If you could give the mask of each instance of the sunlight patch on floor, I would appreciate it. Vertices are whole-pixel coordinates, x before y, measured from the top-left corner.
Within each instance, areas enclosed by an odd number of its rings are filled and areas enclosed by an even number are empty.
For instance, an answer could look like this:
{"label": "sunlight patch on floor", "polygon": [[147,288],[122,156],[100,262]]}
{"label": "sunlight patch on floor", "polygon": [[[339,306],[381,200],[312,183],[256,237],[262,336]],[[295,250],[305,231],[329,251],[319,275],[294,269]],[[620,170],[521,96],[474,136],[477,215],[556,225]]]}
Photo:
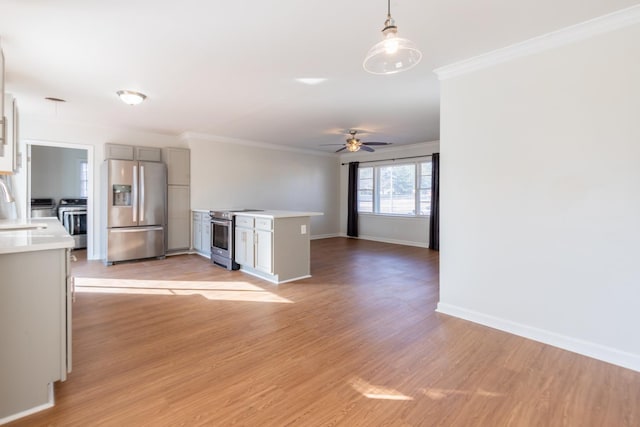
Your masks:
{"label": "sunlight patch on floor", "polygon": [[434,388],[426,388],[419,390],[426,396],[433,400],[441,400],[449,397],[455,395],[476,395],[484,397],[502,397],[506,394],[502,393],[492,392],[481,389],[480,388],[475,391],[469,390],[441,389]]}
{"label": "sunlight patch on floor", "polygon": [[371,399],[396,400],[413,400],[413,398],[403,394],[395,389],[373,385],[362,379],[355,377],[350,380],[349,383],[353,388],[364,396]]}
{"label": "sunlight patch on floor", "polygon": [[76,293],[100,293],[185,296],[190,295],[199,295],[210,300],[259,302],[288,303],[294,302],[247,282],[197,281],[142,280],[130,279],[94,278],[75,277],[74,281]]}

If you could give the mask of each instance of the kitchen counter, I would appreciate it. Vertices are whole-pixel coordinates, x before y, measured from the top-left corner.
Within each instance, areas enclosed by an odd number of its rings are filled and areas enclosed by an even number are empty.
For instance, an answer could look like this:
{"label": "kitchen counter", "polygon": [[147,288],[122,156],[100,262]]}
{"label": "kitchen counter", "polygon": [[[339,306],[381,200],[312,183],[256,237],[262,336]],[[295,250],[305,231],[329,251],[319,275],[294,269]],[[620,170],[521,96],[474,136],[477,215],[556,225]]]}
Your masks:
{"label": "kitchen counter", "polygon": [[53,406],[54,381],[64,381],[71,370],[72,354],[72,297],[69,258],[69,253],[75,242],[55,217],[41,218],[30,221],[10,220],[0,220],[0,311],[3,319],[0,323],[1,351],[0,375],[3,391],[0,401],[0,425],[44,409]]}
{"label": "kitchen counter", "polygon": [[67,232],[57,218],[51,217],[43,217],[29,220],[0,220],[0,254],[6,254],[54,249],[74,248],[74,240]]}
{"label": "kitchen counter", "polygon": [[307,217],[316,216],[321,216],[324,214],[321,212],[304,212],[292,211],[270,210],[263,210],[265,211],[245,212],[237,212],[236,215],[248,216],[252,217],[261,218],[267,218],[271,219],[286,218]]}

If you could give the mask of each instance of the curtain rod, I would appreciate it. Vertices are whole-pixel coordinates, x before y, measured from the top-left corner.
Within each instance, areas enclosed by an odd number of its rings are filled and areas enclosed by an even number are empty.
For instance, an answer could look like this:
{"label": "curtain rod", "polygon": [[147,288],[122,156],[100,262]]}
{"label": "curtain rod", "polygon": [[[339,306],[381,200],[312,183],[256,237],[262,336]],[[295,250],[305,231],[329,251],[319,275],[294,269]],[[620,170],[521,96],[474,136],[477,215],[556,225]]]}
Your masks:
{"label": "curtain rod", "polygon": [[[374,162],[391,161],[406,159],[420,158],[427,157],[432,157],[432,154],[428,154],[430,155],[413,156],[394,158],[388,159],[384,159],[365,161],[361,161],[358,163],[370,163]],[[341,163],[341,165],[347,165],[350,163]]]}

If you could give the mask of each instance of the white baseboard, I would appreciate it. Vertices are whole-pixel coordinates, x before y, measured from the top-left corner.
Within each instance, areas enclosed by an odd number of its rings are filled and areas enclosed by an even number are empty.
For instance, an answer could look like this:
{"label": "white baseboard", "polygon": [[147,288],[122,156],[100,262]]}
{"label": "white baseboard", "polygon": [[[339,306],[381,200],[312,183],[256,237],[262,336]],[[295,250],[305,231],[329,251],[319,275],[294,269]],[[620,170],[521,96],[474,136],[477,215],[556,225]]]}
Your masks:
{"label": "white baseboard", "polygon": [[48,383],[48,402],[37,406],[5,417],[0,419],[0,425],[3,425],[19,419],[53,407],[54,405],[54,400],[53,383]]}
{"label": "white baseboard", "polygon": [[326,239],[327,238],[341,237],[342,236],[338,233],[334,233],[332,234],[314,235],[310,236],[310,240]]}
{"label": "white baseboard", "polygon": [[586,356],[640,372],[640,355],[626,352],[602,345],[549,331],[518,323],[509,320],[448,304],[438,303],[437,312],[449,315],[513,334]]}
{"label": "white baseboard", "polygon": [[362,235],[357,238],[359,239],[373,241],[385,243],[396,244],[417,247],[428,248],[428,243],[422,242],[418,242],[401,240],[384,238],[373,236],[368,236]]}
{"label": "white baseboard", "polygon": [[183,255],[188,254],[195,253],[188,249],[183,249],[185,250],[179,250],[171,252],[168,252],[164,255],[168,256]]}

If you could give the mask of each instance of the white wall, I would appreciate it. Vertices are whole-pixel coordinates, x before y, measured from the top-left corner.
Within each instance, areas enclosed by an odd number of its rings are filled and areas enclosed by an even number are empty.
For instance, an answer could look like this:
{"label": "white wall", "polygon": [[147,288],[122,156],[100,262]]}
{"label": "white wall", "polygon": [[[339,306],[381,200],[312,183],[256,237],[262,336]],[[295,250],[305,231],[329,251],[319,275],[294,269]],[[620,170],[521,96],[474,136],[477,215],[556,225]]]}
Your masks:
{"label": "white wall", "polygon": [[[72,148],[76,145],[81,148],[93,147],[93,200],[89,200],[89,231],[92,235],[89,239],[88,256],[93,259],[101,259],[100,224],[100,167],[104,159],[104,144],[109,142],[130,145],[166,147],[184,147],[185,145],[177,136],[163,135],[95,125],[64,122],[60,120],[37,118],[21,114],[21,151],[26,154],[25,144],[33,142],[40,144],[50,143]],[[21,215],[25,215],[27,187],[26,166],[26,155],[23,155],[21,171],[16,175],[16,186],[19,194],[17,199],[24,205],[20,208]]]}
{"label": "white wall", "polygon": [[640,25],[636,25],[441,81],[441,284],[439,310],[628,367],[640,371],[640,309],[640,266],[638,246],[640,239]]}
{"label": "white wall", "polygon": [[54,198],[58,203],[61,198],[81,198],[80,164],[87,161],[87,150],[81,149],[41,146],[33,145],[31,152],[31,198]]}
{"label": "white wall", "polygon": [[[428,247],[429,237],[429,217],[408,217],[362,214],[358,216],[359,228],[359,238],[363,239],[423,247]],[[363,162],[368,161],[380,161],[397,158],[396,164],[405,161],[413,162],[420,159],[413,159],[401,160],[400,157],[426,156],[439,151],[439,141],[433,141],[405,146],[378,148],[374,153],[364,152],[348,153],[340,155],[340,162],[345,163],[355,161]],[[340,234],[346,237],[347,225],[348,173],[348,166],[344,164],[340,170]],[[360,166],[367,166],[366,162]]]}
{"label": "white wall", "polygon": [[338,221],[339,203],[338,187],[339,183],[339,164],[336,157],[323,154],[312,154],[300,151],[288,151],[264,144],[248,144],[226,141],[216,137],[197,136],[186,136],[191,153],[191,205],[193,209],[212,209],[247,208],[323,212],[324,216],[311,217],[311,237],[338,235],[339,227]]}

